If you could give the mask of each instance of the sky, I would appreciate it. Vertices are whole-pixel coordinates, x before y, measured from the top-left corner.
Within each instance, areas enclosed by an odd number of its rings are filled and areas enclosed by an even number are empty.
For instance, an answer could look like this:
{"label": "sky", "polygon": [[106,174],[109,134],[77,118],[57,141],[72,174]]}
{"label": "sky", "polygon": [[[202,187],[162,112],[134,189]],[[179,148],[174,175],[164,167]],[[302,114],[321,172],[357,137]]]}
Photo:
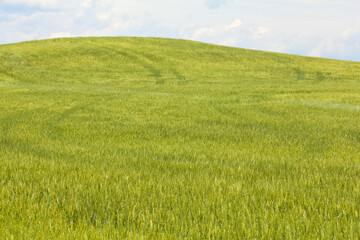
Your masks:
{"label": "sky", "polygon": [[0,44],[12,43],[31,40],[64,37],[91,36],[126,36],[159,37],[193,40],[221,45],[309,56],[330,58],[355,61],[360,61],[360,0],[0,0]]}

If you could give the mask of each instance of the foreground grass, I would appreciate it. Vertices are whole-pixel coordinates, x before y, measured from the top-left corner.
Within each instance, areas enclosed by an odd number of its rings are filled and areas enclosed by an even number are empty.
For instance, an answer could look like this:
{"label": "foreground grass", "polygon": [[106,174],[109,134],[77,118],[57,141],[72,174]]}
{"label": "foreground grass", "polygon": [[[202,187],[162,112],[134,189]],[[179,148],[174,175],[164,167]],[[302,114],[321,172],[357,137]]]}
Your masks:
{"label": "foreground grass", "polygon": [[77,39],[57,39],[0,46],[0,239],[115,239],[122,238],[267,239],[271,238],[302,239],[360,239],[360,63],[310,58],[223,47],[186,41],[144,38],[81,38]]}

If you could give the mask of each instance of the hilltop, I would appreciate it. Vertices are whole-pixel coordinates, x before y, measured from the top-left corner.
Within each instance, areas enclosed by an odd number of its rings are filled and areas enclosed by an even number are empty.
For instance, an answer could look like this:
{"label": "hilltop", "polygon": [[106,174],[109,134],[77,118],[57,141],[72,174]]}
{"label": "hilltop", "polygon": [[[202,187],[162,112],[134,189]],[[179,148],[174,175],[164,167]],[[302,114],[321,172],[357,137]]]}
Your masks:
{"label": "hilltop", "polygon": [[[72,86],[86,86],[86,88],[123,89],[169,89],[178,86],[198,86],[194,90],[199,93],[211,87],[209,84],[225,86],[231,85],[244,88],[275,86],[282,88],[297,87],[308,88],[320,82],[317,86],[321,88],[325,81],[335,83],[341,81],[358,80],[360,72],[359,63],[306,57],[218,46],[196,42],[181,40],[146,38],[69,38],[67,39],[55,39],[36,41],[7,45],[0,45],[1,53],[1,77],[3,84],[11,83],[42,88],[53,86],[57,88]],[[254,84],[255,80],[260,84]]]}

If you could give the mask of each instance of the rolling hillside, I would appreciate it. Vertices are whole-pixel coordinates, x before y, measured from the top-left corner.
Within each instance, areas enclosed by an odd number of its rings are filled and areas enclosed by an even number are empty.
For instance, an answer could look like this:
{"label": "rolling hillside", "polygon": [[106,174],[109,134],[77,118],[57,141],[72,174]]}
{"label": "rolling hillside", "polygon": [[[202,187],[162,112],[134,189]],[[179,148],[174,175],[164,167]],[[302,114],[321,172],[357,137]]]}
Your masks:
{"label": "rolling hillside", "polygon": [[71,38],[27,42],[0,46],[0,239],[116,239],[120,238],[149,239],[281,239],[359,239],[360,233],[360,63],[281,54],[226,47],[181,40],[146,38]]}

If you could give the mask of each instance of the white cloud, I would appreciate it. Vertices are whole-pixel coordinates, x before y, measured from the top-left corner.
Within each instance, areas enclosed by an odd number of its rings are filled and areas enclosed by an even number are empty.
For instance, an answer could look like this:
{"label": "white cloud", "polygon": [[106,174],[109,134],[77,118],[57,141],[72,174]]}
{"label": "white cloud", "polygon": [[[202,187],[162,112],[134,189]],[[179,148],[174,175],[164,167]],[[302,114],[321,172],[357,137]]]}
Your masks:
{"label": "white cloud", "polygon": [[324,57],[333,58],[336,56],[335,58],[352,60],[359,60],[357,56],[360,56],[360,31],[353,30],[349,31],[347,29],[343,34],[339,34],[323,39],[319,39],[315,47],[310,50],[306,55],[318,57]]}
{"label": "white cloud", "polygon": [[140,26],[137,22],[133,21],[129,21],[113,20],[111,24],[108,25],[103,28],[97,29],[90,29],[82,33],[81,36],[122,36],[127,34],[123,33],[130,32],[130,30],[134,30],[136,31]]}
{"label": "white cloud", "polygon": [[320,43],[316,46],[317,47],[312,48],[308,54],[310,56],[316,57],[320,57],[322,54],[324,46],[324,43],[322,42]]}
{"label": "white cloud", "polygon": [[104,21],[109,19],[111,15],[110,13],[100,13],[96,15],[97,19],[101,21]]}
{"label": "white cloud", "polygon": [[238,28],[242,25],[242,23],[239,19],[235,19],[231,24],[227,25],[215,25],[214,27],[206,28],[200,28],[195,31],[192,37],[195,40],[199,40],[204,36],[215,37],[221,34],[234,30]]}
{"label": "white cloud", "polygon": [[84,7],[91,7],[91,6],[93,2],[93,0],[83,0],[79,2],[81,2],[81,4],[80,5]]}
{"label": "white cloud", "polygon": [[[341,36],[342,36],[343,39],[348,39],[356,35],[360,34],[360,26],[355,26],[353,27],[348,29],[343,32]],[[360,40],[359,41],[360,43]]]}
{"label": "white cloud", "polygon": [[69,37],[73,37],[73,35],[69,32],[59,32],[57,33],[52,33],[50,36],[50,38],[62,38]]}
{"label": "white cloud", "polygon": [[237,39],[233,37],[231,38],[229,38],[225,40],[220,43],[221,45],[230,46],[235,46],[235,45],[237,41]]}
{"label": "white cloud", "polygon": [[250,30],[253,34],[253,39],[260,39],[265,38],[263,37],[269,33],[269,29],[264,27],[258,27],[254,30],[253,28],[250,28]]}
{"label": "white cloud", "polygon": [[229,25],[225,26],[225,28],[227,31],[233,29],[239,28],[242,24],[242,23],[240,19],[236,19]]}
{"label": "white cloud", "polygon": [[196,40],[200,39],[199,38],[205,34],[209,35],[210,34],[214,31],[213,30],[212,28],[200,28],[198,29],[194,32],[194,33],[192,38]]}
{"label": "white cloud", "polygon": [[3,0],[4,3],[11,4],[24,4],[28,6],[38,6],[46,8],[47,7],[54,7],[58,6],[61,2],[61,0]]}
{"label": "white cloud", "polygon": [[93,2],[93,0],[82,0],[72,1],[52,0],[1,0],[5,3],[11,5],[15,4],[18,5],[24,5],[32,7],[34,6],[38,6],[43,8],[58,9],[72,9],[82,7],[91,7]]}

